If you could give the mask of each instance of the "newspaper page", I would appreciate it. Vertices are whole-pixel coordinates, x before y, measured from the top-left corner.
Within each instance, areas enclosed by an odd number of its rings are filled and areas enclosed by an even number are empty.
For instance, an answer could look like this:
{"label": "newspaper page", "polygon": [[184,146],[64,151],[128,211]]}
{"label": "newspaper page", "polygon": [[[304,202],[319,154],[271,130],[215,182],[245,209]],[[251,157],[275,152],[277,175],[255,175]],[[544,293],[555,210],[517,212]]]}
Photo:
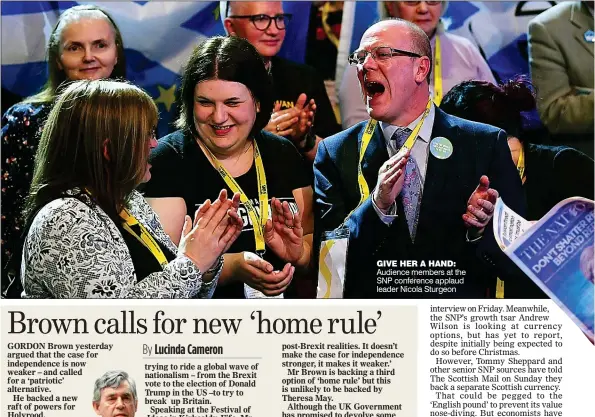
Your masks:
{"label": "newspaper page", "polygon": [[510,209],[499,199],[494,217],[494,231],[497,240],[504,251],[538,286],[564,309],[590,340],[594,340],[594,286],[593,282],[594,230],[593,201],[576,197],[561,201],[541,219],[532,225]]}
{"label": "newspaper page", "polygon": [[61,417],[102,414],[103,396],[94,401],[94,382],[110,371],[124,370],[136,385],[135,403],[117,400],[117,415],[157,417],[390,417],[443,416],[582,416],[589,408],[595,370],[592,346],[552,300],[537,301],[496,302],[420,300],[415,302],[368,300],[351,301],[339,300],[274,300],[240,304],[221,301],[202,303],[134,300],[126,303],[83,302],[72,300],[61,303],[6,303],[1,307],[2,415],[8,417]]}
{"label": "newspaper page", "polygon": [[[436,279],[444,283],[431,299],[415,299],[422,294],[422,284],[411,284],[410,299],[348,300],[0,300],[0,408],[2,417],[356,417],[581,417],[593,414],[593,388],[595,384],[595,348],[584,335],[593,333],[593,285],[582,274],[589,242],[593,253],[593,207],[576,201],[557,207],[541,224],[533,225],[501,205],[496,235],[501,248],[553,298],[549,300],[499,300],[443,299],[468,277],[449,259],[434,259],[431,265],[418,265],[414,260],[381,259],[378,268],[436,272]],[[130,81],[149,91],[159,108],[158,136],[170,133],[171,123],[177,116],[176,94],[181,65],[200,38],[224,34],[217,2],[136,2],[117,1],[100,3],[124,30]],[[520,55],[528,22],[552,2],[460,2],[452,2],[442,15],[456,23],[451,32],[465,37],[482,50],[502,80],[518,72]],[[3,44],[3,94],[13,92],[21,99],[37,92],[44,82],[42,70],[47,38],[60,13],[72,5],[68,2],[23,2],[2,2]],[[378,5],[373,2],[343,2],[353,19],[342,21],[341,44],[341,67],[360,40],[351,37],[378,19]],[[284,2],[285,12],[294,14],[281,55],[291,59],[297,36],[305,35],[311,12],[299,2]],[[389,291],[398,287],[394,275],[360,276]],[[575,37],[585,46],[592,45],[593,27]],[[125,373],[127,379],[101,387],[105,376]],[[17,167],[23,160],[19,153],[3,154],[4,158]],[[32,144],[20,141],[19,149]]]}
{"label": "newspaper page", "polygon": [[79,416],[89,413],[94,380],[108,370],[123,369],[136,379],[139,402],[137,416],[191,416],[227,417],[236,416],[296,416],[399,415],[417,415],[417,309],[413,306],[382,308],[371,306],[319,306],[307,309],[268,303],[239,306],[228,303],[223,305],[148,307],[126,307],[107,309],[99,304],[94,307],[79,308],[76,315],[67,306],[38,308],[21,306],[2,309],[3,344],[3,415],[10,417],[28,417]]}
{"label": "newspaper page", "polygon": [[502,199],[498,198],[496,205],[493,219],[494,233],[496,241],[502,250],[504,250],[509,247],[512,243],[528,229],[530,228],[532,223],[526,220],[504,204]]}

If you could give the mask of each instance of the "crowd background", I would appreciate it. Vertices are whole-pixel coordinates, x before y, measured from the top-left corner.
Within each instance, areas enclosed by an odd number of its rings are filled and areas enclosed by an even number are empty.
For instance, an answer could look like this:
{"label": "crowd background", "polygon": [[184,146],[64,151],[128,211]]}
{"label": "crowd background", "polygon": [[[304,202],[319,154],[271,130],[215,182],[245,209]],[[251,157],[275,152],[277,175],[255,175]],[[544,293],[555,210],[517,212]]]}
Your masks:
{"label": "crowd background", "polygon": [[[573,135],[580,134],[587,148],[576,146],[593,158],[592,85],[593,68],[588,59],[575,60],[567,41],[574,36],[593,54],[593,2],[572,2],[573,6],[556,8],[565,12],[548,13],[554,2],[283,2],[283,9],[278,2],[229,7],[228,2],[135,2],[92,2],[110,14],[109,23],[114,30],[117,54],[111,57],[110,71],[101,77],[124,78],[147,91],[157,108],[160,117],[151,138],[165,138],[181,126],[173,122],[186,110],[177,108],[185,96],[183,67],[196,45],[209,38],[229,34],[248,39],[263,60],[274,89],[274,112],[264,130],[291,140],[306,162],[307,172],[321,141],[351,124],[343,104],[353,102],[337,92],[349,78],[346,66],[348,55],[357,48],[365,30],[389,14],[416,23],[430,39],[436,40],[436,52],[440,49],[437,38],[443,38],[443,55],[433,55],[451,72],[436,70],[437,87],[445,80],[443,93],[439,88],[434,101],[439,104],[444,93],[461,80],[450,80],[449,75],[461,74],[457,66],[468,59],[470,68],[480,61],[484,72],[474,78],[502,85],[510,80],[530,79],[529,64],[534,74],[541,65],[540,77],[535,77],[538,101],[519,109],[519,140],[534,144],[550,143],[557,133],[575,142]],[[47,80],[48,67],[56,66],[71,79],[63,55],[58,59],[52,55],[52,29],[61,13],[85,2],[6,2],[1,5],[2,25],[2,111],[37,92]],[[22,168],[23,154],[7,145],[33,148],[30,138],[24,135],[19,142],[14,140],[15,132],[8,133],[8,125],[26,127],[34,123],[28,112],[22,120],[14,116],[15,105],[3,119],[3,166],[2,195],[16,187],[7,167]],[[580,32],[559,36],[564,30],[548,30],[556,24],[577,26]],[[3,226],[10,217],[3,204]],[[447,49],[447,40],[461,48]],[[278,160],[277,166],[288,167],[287,161]],[[253,112],[260,113],[260,104],[258,99]],[[539,96],[548,87],[549,97]],[[3,250],[7,241],[3,230]],[[271,114],[264,106],[263,115]],[[372,52],[375,62],[381,59]],[[530,86],[527,95],[534,97]]]}
{"label": "crowd background", "polygon": [[[175,130],[172,125],[178,113],[175,100],[179,90],[181,67],[195,46],[206,37],[226,34],[219,13],[219,2],[168,2],[126,1],[120,2],[93,2],[110,13],[121,30],[126,49],[127,79],[146,90],[156,102],[160,115],[157,137],[161,137]],[[379,18],[380,9],[377,1],[355,2],[333,2],[285,1],[284,11],[293,15],[281,50],[278,56],[315,67],[326,82],[331,102],[337,104],[333,84],[339,85],[343,70],[347,65],[347,55],[355,50],[364,31]],[[443,16],[448,31],[471,41],[485,58],[499,83],[520,74],[529,74],[527,51],[527,27],[530,20],[557,2],[517,1],[483,2],[456,1],[449,3]],[[36,93],[46,80],[45,48],[47,39],[60,13],[77,4],[88,4],[92,2],[26,2],[2,2],[2,113],[22,98]],[[541,125],[535,112],[525,119],[532,129],[539,129]]]}

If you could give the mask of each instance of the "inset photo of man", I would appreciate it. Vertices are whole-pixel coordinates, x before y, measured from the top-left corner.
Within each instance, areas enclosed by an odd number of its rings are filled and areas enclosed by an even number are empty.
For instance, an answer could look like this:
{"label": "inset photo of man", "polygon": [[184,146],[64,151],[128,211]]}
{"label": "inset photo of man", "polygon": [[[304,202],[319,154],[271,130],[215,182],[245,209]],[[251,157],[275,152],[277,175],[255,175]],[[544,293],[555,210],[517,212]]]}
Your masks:
{"label": "inset photo of man", "polygon": [[103,417],[113,417],[117,416],[128,417],[134,417],[138,406],[138,400],[135,381],[124,371],[116,370],[107,372],[95,381],[93,397],[93,407],[97,415]]}

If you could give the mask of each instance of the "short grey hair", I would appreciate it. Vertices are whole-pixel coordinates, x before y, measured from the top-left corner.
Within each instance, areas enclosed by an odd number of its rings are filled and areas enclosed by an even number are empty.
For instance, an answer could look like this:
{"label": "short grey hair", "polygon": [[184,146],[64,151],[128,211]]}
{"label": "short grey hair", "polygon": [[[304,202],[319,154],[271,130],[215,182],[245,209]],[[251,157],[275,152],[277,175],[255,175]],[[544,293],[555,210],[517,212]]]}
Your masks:
{"label": "short grey hair", "polygon": [[101,390],[108,387],[115,388],[119,387],[123,381],[127,381],[131,392],[135,401],[137,401],[137,394],[135,381],[124,371],[116,370],[107,372],[95,381],[94,387],[93,398],[93,402],[99,402],[101,398]]}

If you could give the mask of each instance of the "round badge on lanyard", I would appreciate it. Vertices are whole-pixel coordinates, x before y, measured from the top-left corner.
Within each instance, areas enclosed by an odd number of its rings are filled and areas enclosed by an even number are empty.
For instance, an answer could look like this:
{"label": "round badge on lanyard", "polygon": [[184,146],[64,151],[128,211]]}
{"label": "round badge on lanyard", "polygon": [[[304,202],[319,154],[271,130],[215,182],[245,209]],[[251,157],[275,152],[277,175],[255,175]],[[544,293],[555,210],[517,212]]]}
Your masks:
{"label": "round badge on lanyard", "polygon": [[432,155],[438,159],[447,159],[452,155],[453,151],[453,146],[451,142],[447,138],[443,137],[437,137],[431,140],[430,147],[430,151]]}

